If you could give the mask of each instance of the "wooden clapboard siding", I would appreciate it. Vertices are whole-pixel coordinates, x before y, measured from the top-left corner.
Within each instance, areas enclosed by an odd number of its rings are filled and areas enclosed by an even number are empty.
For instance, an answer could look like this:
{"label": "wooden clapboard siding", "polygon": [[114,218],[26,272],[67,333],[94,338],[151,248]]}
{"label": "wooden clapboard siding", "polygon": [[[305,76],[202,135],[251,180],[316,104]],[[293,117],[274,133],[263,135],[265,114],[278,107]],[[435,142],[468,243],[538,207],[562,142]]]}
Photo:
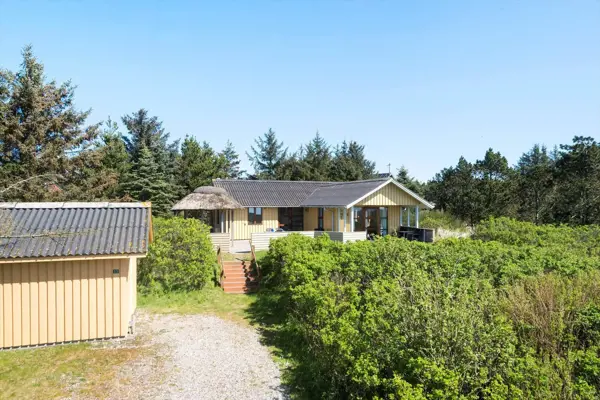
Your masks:
{"label": "wooden clapboard siding", "polygon": [[263,220],[262,224],[248,224],[248,208],[234,210],[233,231],[233,240],[250,240],[253,233],[258,233],[265,232],[269,229],[277,229],[279,224],[278,217],[278,208],[268,207],[262,207],[263,215]]}
{"label": "wooden clapboard siding", "polygon": [[421,203],[410,195],[398,187],[393,183],[390,182],[378,191],[368,196],[357,204],[355,206],[379,206],[418,205]]}
{"label": "wooden clapboard siding", "polygon": [[210,237],[213,247],[216,250],[219,246],[223,252],[229,252],[231,240],[231,234],[229,233],[210,233]]}
{"label": "wooden clapboard siding", "polygon": [[136,258],[132,258],[18,263],[0,265],[0,348],[23,346],[125,336],[135,308],[136,274]]}
{"label": "wooden clapboard siding", "polygon": [[304,219],[303,223],[305,232],[306,231],[313,231],[318,228],[318,208],[308,208],[304,210]]}

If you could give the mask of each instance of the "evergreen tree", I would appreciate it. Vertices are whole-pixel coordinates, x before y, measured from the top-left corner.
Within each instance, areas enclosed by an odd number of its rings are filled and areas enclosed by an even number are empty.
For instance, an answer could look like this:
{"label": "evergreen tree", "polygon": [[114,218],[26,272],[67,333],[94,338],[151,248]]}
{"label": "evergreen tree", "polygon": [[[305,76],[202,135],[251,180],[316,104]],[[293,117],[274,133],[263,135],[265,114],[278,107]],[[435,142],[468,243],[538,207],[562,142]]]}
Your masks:
{"label": "evergreen tree", "polygon": [[600,145],[591,137],[576,136],[571,145],[560,145],[560,155],[556,163],[556,178],[557,182],[556,197],[553,209],[553,217],[555,221],[573,224],[585,224],[600,223]]}
{"label": "evergreen tree", "polygon": [[553,190],[554,161],[548,153],[545,146],[541,146],[536,144],[530,151],[522,155],[516,167],[517,178],[515,199],[519,200],[518,211],[520,218],[538,224],[546,221],[550,221],[551,201]]}
{"label": "evergreen tree", "polygon": [[110,184],[104,190],[104,197],[107,199],[119,199],[122,195],[119,191],[120,184],[125,174],[130,169],[129,156],[126,150],[125,144],[122,139],[122,135],[118,131],[117,123],[109,119],[105,122],[103,131],[100,136],[100,142],[97,148],[101,154],[101,163],[106,175],[111,178]]}
{"label": "evergreen tree", "polygon": [[290,180],[294,181],[305,180],[309,180],[306,167],[306,164],[303,160],[303,149],[301,148],[298,153],[294,153],[284,159],[280,164],[276,171],[275,179],[282,180]]}
{"label": "evergreen tree", "polygon": [[178,170],[179,172],[180,185],[188,193],[198,187],[211,185],[213,179],[228,177],[228,161],[223,154],[217,154],[210,146],[207,142],[199,143],[194,137],[186,136],[182,146],[182,152]]}
{"label": "evergreen tree", "polygon": [[139,149],[137,160],[134,161],[131,170],[124,175],[121,190],[126,196],[138,201],[150,201],[152,204],[152,210],[154,215],[163,215],[167,214],[176,196],[174,189],[156,163],[153,154],[149,149],[142,145]]}
{"label": "evergreen tree", "polygon": [[255,170],[255,174],[258,179],[277,179],[278,170],[286,158],[287,156],[287,148],[284,148],[284,143],[278,141],[275,133],[271,128],[263,136],[256,139],[255,142],[256,147],[251,145],[251,153],[246,153]]}
{"label": "evergreen tree", "polygon": [[498,152],[494,152],[491,148],[487,150],[483,160],[479,160],[475,163],[474,168],[475,178],[477,179],[476,194],[479,198],[480,215],[478,215],[478,220],[485,219],[491,216],[515,216],[516,203],[514,202],[513,195],[514,171],[509,167],[507,159]]}
{"label": "evergreen tree", "polygon": [[339,181],[351,181],[369,179],[375,177],[375,163],[366,159],[364,152],[364,146],[352,140],[348,144],[345,140],[341,145],[336,147],[332,161],[331,176],[332,180]]}
{"label": "evergreen tree", "polygon": [[184,191],[177,184],[178,181],[176,168],[178,164],[179,152],[179,141],[169,143],[169,133],[165,132],[162,123],[156,116],[150,117],[146,109],[141,109],[129,115],[122,116],[122,121],[129,133],[123,136],[126,148],[132,163],[137,162],[139,158],[141,149],[146,148],[152,155],[159,170],[167,181],[173,186],[173,190],[179,195],[183,195]]}
{"label": "evergreen tree", "polygon": [[6,70],[0,70],[0,185],[2,189],[0,196],[4,200],[38,201],[53,200],[92,200],[102,198],[104,189],[110,179],[101,172],[101,155],[94,146],[99,130],[99,125],[83,126],[91,111],[78,111],[74,105],[74,86],[69,82],[58,85],[55,81],[46,82],[43,65],[34,57],[31,45],[23,49],[23,60],[20,70],[16,73]]}
{"label": "evergreen tree", "polygon": [[232,143],[228,139],[225,149],[220,153],[224,158],[226,162],[225,169],[226,173],[226,177],[232,179],[239,179],[246,172],[240,169],[240,161],[239,156],[234,147]]}
{"label": "evergreen tree", "polygon": [[396,180],[410,190],[417,194],[422,196],[424,193],[424,184],[409,175],[409,171],[405,166],[401,166],[397,171]]}
{"label": "evergreen tree", "polygon": [[436,208],[448,212],[457,217],[472,224],[479,222],[482,216],[481,200],[477,185],[478,183],[475,177],[475,167],[462,156],[455,167],[447,168],[438,173],[428,185],[426,194],[428,199],[434,202]]}
{"label": "evergreen tree", "polygon": [[319,181],[326,181],[330,180],[332,159],[331,154],[330,147],[324,138],[317,132],[315,136],[303,149],[303,155],[300,160],[302,165],[298,166],[301,170],[302,180]]}

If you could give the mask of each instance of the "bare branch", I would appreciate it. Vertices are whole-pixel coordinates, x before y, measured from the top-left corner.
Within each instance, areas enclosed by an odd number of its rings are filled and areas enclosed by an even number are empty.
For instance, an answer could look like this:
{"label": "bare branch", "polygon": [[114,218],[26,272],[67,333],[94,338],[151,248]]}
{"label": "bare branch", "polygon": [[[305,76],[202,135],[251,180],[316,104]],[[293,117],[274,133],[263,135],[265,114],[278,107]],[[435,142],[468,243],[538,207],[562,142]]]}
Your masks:
{"label": "bare branch", "polygon": [[49,174],[45,174],[37,175],[18,181],[15,183],[6,187],[7,188],[0,189],[0,194],[2,194],[10,190],[14,189],[28,181],[45,177],[61,177],[60,175],[53,173]]}

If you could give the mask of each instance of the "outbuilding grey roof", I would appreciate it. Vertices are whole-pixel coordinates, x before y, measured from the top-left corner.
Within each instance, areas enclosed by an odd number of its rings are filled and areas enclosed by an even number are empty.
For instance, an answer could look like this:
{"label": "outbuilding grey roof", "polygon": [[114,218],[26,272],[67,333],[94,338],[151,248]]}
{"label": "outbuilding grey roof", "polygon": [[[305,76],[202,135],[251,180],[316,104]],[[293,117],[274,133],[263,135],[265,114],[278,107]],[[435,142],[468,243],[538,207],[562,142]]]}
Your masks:
{"label": "outbuilding grey roof", "polygon": [[347,182],[332,186],[326,186],[318,188],[300,204],[303,207],[344,207],[365,195],[376,189],[390,179],[376,179],[364,181]]}
{"label": "outbuilding grey roof", "polygon": [[150,216],[150,206],[146,203],[109,203],[105,202],[83,203],[0,203],[0,259],[14,259],[52,257],[142,254],[147,253],[151,227]]}

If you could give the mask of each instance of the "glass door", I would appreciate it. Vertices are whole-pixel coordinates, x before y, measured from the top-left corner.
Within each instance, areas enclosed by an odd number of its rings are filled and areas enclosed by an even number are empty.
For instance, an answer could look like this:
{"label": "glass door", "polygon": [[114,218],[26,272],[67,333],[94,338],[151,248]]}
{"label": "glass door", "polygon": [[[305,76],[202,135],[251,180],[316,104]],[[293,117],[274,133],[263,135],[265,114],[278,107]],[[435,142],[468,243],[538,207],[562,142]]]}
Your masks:
{"label": "glass door", "polygon": [[365,208],[364,211],[365,224],[366,230],[368,235],[373,234],[380,235],[379,222],[379,208]]}
{"label": "glass door", "polygon": [[380,236],[384,236],[388,234],[388,211],[387,207],[380,207],[379,211],[380,219]]}

